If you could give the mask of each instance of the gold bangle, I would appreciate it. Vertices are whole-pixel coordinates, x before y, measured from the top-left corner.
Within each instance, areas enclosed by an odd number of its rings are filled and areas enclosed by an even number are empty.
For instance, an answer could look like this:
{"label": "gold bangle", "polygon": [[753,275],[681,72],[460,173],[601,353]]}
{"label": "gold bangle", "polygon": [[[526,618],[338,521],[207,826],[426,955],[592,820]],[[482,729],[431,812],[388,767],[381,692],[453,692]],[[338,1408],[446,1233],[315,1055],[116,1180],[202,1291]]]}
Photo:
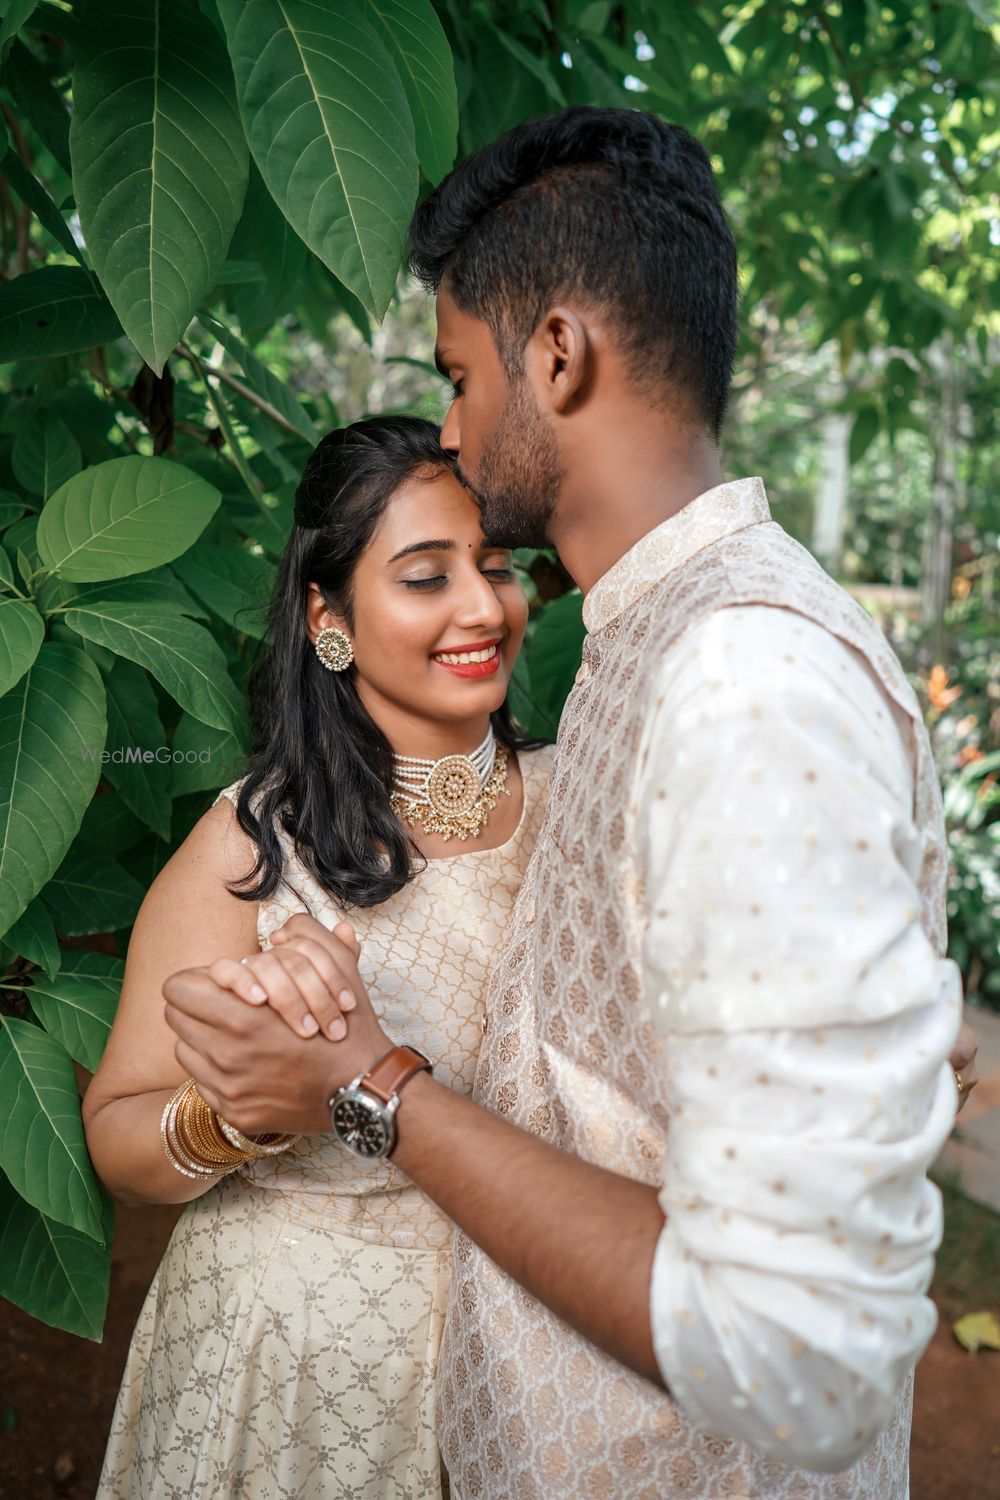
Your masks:
{"label": "gold bangle", "polygon": [[195,1180],[217,1177],[221,1171],[233,1170],[212,1165],[192,1155],[177,1133],[178,1114],[184,1101],[194,1086],[194,1080],[190,1079],[181,1084],[168,1101],[161,1117],[160,1136],[165,1154],[173,1167],[183,1175]]}
{"label": "gold bangle", "polygon": [[224,1121],[208,1104],[200,1094],[194,1079],[190,1078],[180,1085],[168,1101],[161,1117],[161,1140],[165,1154],[177,1171],[193,1179],[212,1178],[229,1174],[248,1162],[278,1154],[298,1140],[301,1136],[269,1132],[255,1138],[246,1136]]}
{"label": "gold bangle", "polygon": [[216,1115],[217,1126],[231,1147],[251,1153],[256,1157],[265,1157],[279,1154],[301,1138],[300,1134],[281,1134],[273,1133],[252,1137],[248,1137],[226,1121],[221,1116]]}

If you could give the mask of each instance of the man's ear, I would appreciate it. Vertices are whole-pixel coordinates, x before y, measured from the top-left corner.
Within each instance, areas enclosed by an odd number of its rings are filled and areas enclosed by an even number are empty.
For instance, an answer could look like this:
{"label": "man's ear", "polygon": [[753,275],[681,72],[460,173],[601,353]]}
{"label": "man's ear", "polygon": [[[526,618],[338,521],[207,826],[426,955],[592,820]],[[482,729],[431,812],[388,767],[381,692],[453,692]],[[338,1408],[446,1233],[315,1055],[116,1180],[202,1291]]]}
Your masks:
{"label": "man's ear", "polygon": [[590,382],[594,346],[584,323],[575,311],[559,305],[547,312],[534,332],[529,343],[533,350],[538,382],[547,397],[550,408],[557,413],[566,413],[585,391]]}

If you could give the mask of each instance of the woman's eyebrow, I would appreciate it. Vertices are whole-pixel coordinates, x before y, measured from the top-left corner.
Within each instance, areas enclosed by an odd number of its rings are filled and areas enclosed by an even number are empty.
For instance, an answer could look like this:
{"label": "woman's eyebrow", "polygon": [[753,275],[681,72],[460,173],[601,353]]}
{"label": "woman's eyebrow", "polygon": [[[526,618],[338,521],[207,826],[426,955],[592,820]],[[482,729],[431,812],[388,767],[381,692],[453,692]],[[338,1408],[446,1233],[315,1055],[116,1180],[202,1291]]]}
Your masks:
{"label": "woman's eyebrow", "polygon": [[445,551],[454,550],[456,545],[453,540],[442,540],[428,540],[412,543],[400,550],[389,559],[388,565],[408,555],[428,551]]}

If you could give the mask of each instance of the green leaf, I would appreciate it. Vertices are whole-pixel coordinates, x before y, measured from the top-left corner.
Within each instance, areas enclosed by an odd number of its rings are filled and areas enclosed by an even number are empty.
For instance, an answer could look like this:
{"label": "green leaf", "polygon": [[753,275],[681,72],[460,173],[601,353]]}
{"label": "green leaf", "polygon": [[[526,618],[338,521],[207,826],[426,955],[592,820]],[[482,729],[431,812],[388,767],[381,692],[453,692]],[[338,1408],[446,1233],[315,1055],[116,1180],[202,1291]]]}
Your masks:
{"label": "green leaf", "polygon": [[275,302],[280,303],[297,285],[305,267],[307,248],[270,196],[255,165],[251,164],[249,182],[242,223],[245,227],[248,243],[266,279]]}
{"label": "green leaf", "polygon": [[110,856],[73,848],[45,887],[42,896],[62,936],[73,937],[118,930],[132,924],[143,897],[142,887]]}
{"label": "green leaf", "polygon": [[5,934],[58,868],[75,837],[99,779],[100,765],[97,756],[107,736],[106,695],[97,667],[81,649],[65,642],[43,642],[32,668],[0,701],[0,934]]}
{"label": "green leaf", "polygon": [[1000,1351],[1000,1321],[993,1312],[986,1311],[965,1315],[953,1324],[953,1332],[963,1348],[974,1354],[982,1347]]}
{"label": "green leaf", "polygon": [[92,1073],[96,1071],[102,1057],[116,1012],[120,989],[109,985],[98,977],[62,972],[50,980],[35,976],[26,994],[33,1011],[47,1032],[64,1047],[75,1060]]}
{"label": "green leaf", "polygon": [[7,152],[2,163],[3,173],[15,191],[44,227],[70,256],[78,261],[81,266],[85,264],[84,259],[63,216],[44,187],[24,165],[12,147]]}
{"label": "green leaf", "polygon": [[102,604],[126,604],[151,609],[157,612],[172,612],[202,620],[209,619],[209,612],[196,602],[167,566],[147,573],[116,581],[106,581],[82,586],[72,591],[72,602],[82,605],[98,602]]}
{"label": "green leaf", "polygon": [[103,606],[91,602],[66,610],[66,625],[87,639],[146,668],[181,706],[203,722],[242,736],[245,718],[245,701],[228,676],[225,655],[207,630],[184,618],[123,605]]}
{"label": "green leaf", "polygon": [[252,390],[272,407],[278,418],[312,447],[319,443],[320,435],[300,402],[289,389],[231,330],[204,310],[199,310],[198,319],[209,333],[216,339],[241,368]]}
{"label": "green leaf", "polygon": [[36,7],[38,0],[8,0],[3,19],[0,23],[0,63],[4,60],[14,41],[18,32],[27,21]]}
{"label": "green leaf", "polygon": [[582,620],[582,597],[575,591],[557,598],[544,607],[535,626],[526,652],[531,694],[536,709],[544,717],[551,735],[557,728],[565,699],[571,689],[580,664],[583,640],[586,632]]}
{"label": "green leaf", "polygon": [[451,51],[444,31],[430,0],[367,0],[367,12],[386,44],[399,72],[409,103],[413,119],[417,154],[424,175],[436,185],[454,163],[458,129],[458,102]]}
{"label": "green leaf", "polygon": [[171,771],[165,733],[160,718],[157,698],[148,675],[131,661],[118,657],[107,679],[108,701],[108,760],[103,763],[103,774],[119,793],[126,805],[163,839],[169,839],[171,818],[170,775]]}
{"label": "green leaf", "polygon": [[114,311],[90,274],[79,267],[47,266],[20,276],[0,286],[0,357],[3,361],[75,353],[108,343],[119,337],[121,329]]}
{"label": "green leaf", "polygon": [[23,677],[37,657],[43,641],[45,632],[44,623],[33,602],[18,599],[0,598],[0,696],[6,693]]}
{"label": "green leaf", "polygon": [[495,26],[492,32],[498,42],[512,55],[523,68],[535,77],[556,106],[565,106],[567,101],[564,91],[546,63],[537,57],[522,43],[500,26]]}
{"label": "green leaf", "polygon": [[877,435],[880,427],[879,411],[874,406],[866,406],[859,411],[852,428],[849,446],[849,461],[853,465],[861,459]]}
{"label": "green leaf", "polygon": [[[28,47],[19,40],[14,43],[4,69],[4,81],[16,102],[18,111],[29,121],[41,140],[66,174],[71,175],[69,143],[70,116],[65,99],[52,84],[43,66]],[[67,29],[74,18],[63,11],[62,18]]]}
{"label": "green leaf", "polygon": [[5,1016],[0,1034],[0,1094],[5,1104],[0,1120],[0,1166],[20,1196],[46,1216],[73,1227],[97,1241],[104,1241],[102,1199],[87,1151],[80,1111],[80,1098],[72,1061],[65,1049],[36,1024]]}
{"label": "green leaf", "polygon": [[45,1324],[100,1343],[108,1297],[111,1255],[108,1243],[102,1243],[40,1212],[22,1199],[7,1178],[0,1173],[0,1295]]}
{"label": "green leaf", "polygon": [[27,500],[10,491],[0,490],[0,530],[4,530],[20,519],[21,519],[28,504]]}
{"label": "green leaf", "polygon": [[12,465],[18,481],[29,493],[42,496],[45,500],[81,469],[82,463],[80,448],[68,427],[57,417],[45,412],[40,418],[34,418],[23,427],[16,437],[11,455]]}
{"label": "green leaf", "polygon": [[237,95],[250,149],[270,194],[303,240],[376,317],[381,317],[391,297],[419,181],[413,126],[404,89],[389,53],[373,27],[355,9],[302,0],[220,0],[236,81]]}
{"label": "green leaf", "polygon": [[118,793],[110,791],[95,797],[87,809],[76,842],[77,846],[98,849],[107,854],[116,855],[133,847],[147,833],[147,825],[126,804]]}
{"label": "green leaf", "polygon": [[222,498],[216,489],[183,465],[160,458],[129,456],[91,466],[59,489],[42,511],[37,532],[37,545],[42,562],[66,581],[99,581],[121,578],[174,560],[196,539],[213,516]]}
{"label": "green leaf", "polygon": [[242,633],[262,640],[266,627],[265,611],[275,585],[276,571],[274,565],[240,548],[200,544],[191,549],[173,565],[190,590],[228,624]]}
{"label": "green leaf", "polygon": [[174,734],[171,791],[174,797],[215,790],[237,779],[244,768],[247,756],[247,746],[231,735],[205,725],[187,715],[181,715]]}
{"label": "green leaf", "polygon": [[83,232],[97,273],[130,339],[158,375],[196,307],[213,286],[239,219],[247,183],[248,153],[236,113],[224,48],[213,26],[193,8],[155,0],[105,0],[87,9],[75,48],[74,105],[70,136],[74,184]]}
{"label": "green leaf", "polygon": [[60,952],[56,932],[50,915],[41,898],[35,898],[4,936],[5,944],[11,947],[20,956],[42,967],[50,980],[60,969]]}

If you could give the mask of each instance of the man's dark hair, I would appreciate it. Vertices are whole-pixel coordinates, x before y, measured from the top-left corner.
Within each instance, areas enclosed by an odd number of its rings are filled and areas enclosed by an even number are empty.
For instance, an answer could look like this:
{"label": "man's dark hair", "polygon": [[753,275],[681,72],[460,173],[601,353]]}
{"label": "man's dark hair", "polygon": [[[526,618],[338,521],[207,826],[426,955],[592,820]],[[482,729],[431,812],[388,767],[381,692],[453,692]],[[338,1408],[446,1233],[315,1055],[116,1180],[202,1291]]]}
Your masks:
{"label": "man's dark hair", "polygon": [[523,348],[548,308],[572,295],[605,312],[640,389],[689,401],[717,436],[726,406],[737,337],[738,286],[735,245],[717,193],[708,153],[687,131],[640,110],[574,106],[514,128],[458,165],[417,209],[410,226],[410,267],[427,288],[436,292],[443,282],[461,309],[488,324],[508,378],[521,376]]}

